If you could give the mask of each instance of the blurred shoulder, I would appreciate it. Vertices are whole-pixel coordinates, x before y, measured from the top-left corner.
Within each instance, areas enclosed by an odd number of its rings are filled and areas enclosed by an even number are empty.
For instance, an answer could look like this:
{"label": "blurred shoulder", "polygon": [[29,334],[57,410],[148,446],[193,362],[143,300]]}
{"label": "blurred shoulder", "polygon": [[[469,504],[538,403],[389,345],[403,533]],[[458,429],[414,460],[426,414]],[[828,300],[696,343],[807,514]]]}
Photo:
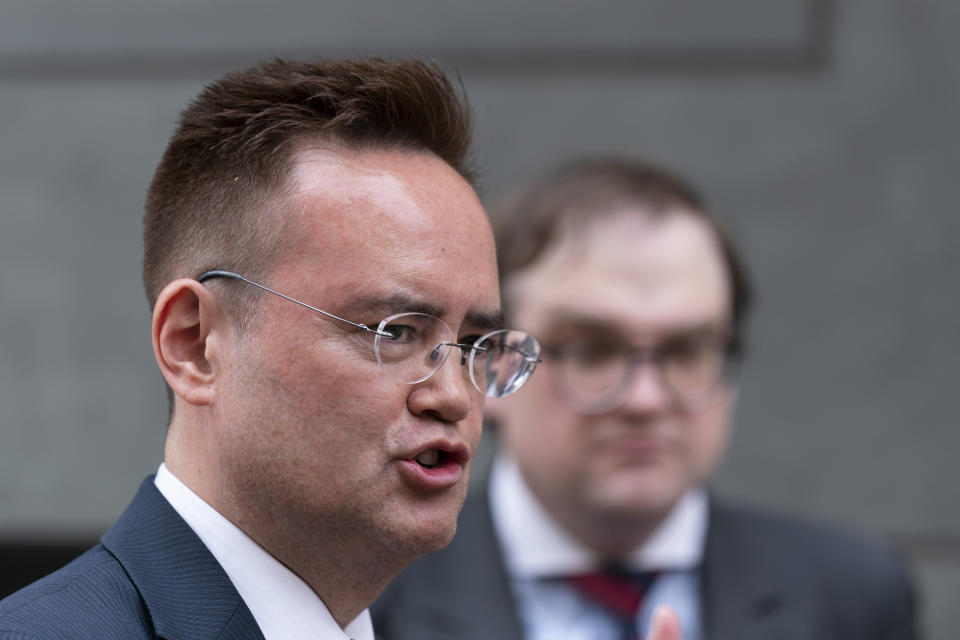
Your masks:
{"label": "blurred shoulder", "polygon": [[708,597],[718,597],[724,590],[743,588],[746,592],[783,594],[796,604],[805,603],[810,619],[822,620],[822,637],[889,639],[905,640],[916,637],[916,602],[914,586],[906,561],[896,549],[879,537],[814,520],[787,515],[771,510],[739,506],[713,500],[706,547],[704,576]]}
{"label": "blurred shoulder", "polygon": [[752,555],[781,557],[787,562],[811,565],[824,570],[833,569],[831,573],[853,571],[863,579],[873,574],[903,573],[903,561],[899,553],[886,541],[880,537],[815,519],[799,517],[775,510],[736,504],[712,498],[711,503],[707,548],[722,546],[731,551],[744,551]]}

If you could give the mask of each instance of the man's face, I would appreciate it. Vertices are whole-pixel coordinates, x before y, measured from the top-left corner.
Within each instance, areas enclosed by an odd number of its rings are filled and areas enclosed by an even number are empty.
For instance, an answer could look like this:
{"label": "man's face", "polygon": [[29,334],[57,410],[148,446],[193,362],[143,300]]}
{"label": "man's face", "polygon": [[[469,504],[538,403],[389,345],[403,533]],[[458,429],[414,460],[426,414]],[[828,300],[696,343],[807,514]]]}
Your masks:
{"label": "man's face", "polygon": [[[659,521],[687,489],[701,482],[712,471],[727,440],[734,391],[724,383],[696,413],[682,406],[664,383],[659,370],[647,363],[635,367],[630,385],[618,405],[593,415],[577,414],[561,402],[552,383],[560,366],[546,354],[537,376],[509,403],[490,403],[506,447],[514,455],[529,486],[553,515],[574,531],[583,530],[588,522]],[[548,355],[550,350],[572,344],[622,345],[624,349],[657,347],[726,333],[729,320],[729,289],[719,250],[705,223],[680,209],[655,218],[633,210],[612,214],[561,240],[535,263],[512,279],[504,295],[511,301],[511,324],[538,337]]]}
{"label": "man's face", "polygon": [[[322,549],[368,548],[415,556],[448,543],[467,489],[469,465],[480,438],[483,397],[472,385],[455,352],[429,380],[409,385],[378,366],[369,334],[264,292],[255,326],[235,337],[217,396],[218,450],[224,470],[218,498],[265,547],[304,538],[323,541]],[[293,179],[295,198],[283,206],[294,238],[291,249],[275,266],[262,284],[350,321],[376,328],[383,318],[405,311],[430,313],[445,322],[460,339],[485,333],[498,321],[499,297],[493,241],[485,213],[471,188],[454,170],[433,155],[383,151],[332,153],[314,151],[301,154]],[[439,450],[439,460],[428,461],[434,450]],[[417,463],[418,456],[433,469]]]}

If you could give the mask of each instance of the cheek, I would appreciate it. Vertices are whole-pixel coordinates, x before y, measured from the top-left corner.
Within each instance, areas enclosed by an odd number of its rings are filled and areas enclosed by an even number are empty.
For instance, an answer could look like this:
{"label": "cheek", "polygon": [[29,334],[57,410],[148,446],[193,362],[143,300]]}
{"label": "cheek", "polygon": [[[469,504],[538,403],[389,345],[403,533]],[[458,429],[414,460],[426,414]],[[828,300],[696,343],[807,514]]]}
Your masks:
{"label": "cheek", "polygon": [[726,449],[730,435],[730,421],[732,406],[732,398],[728,394],[715,405],[702,413],[696,415],[690,426],[691,432],[688,452],[691,458],[692,470],[698,481],[704,480],[715,470]]}
{"label": "cheek", "polygon": [[500,439],[507,449],[528,469],[539,468],[542,475],[562,475],[570,470],[570,466],[582,460],[586,444],[580,418],[559,405],[554,399],[544,376],[539,378],[535,377],[514,396],[495,401],[495,409],[491,414],[500,427]]}
{"label": "cheek", "polygon": [[388,411],[389,407],[404,407],[403,402],[393,397],[394,389],[377,378],[380,370],[337,365],[344,358],[324,357],[309,349],[302,349],[295,353],[274,352],[271,358],[257,362],[253,356],[241,361],[251,364],[237,368],[233,386],[241,392],[233,410],[233,424],[243,424],[249,438],[257,438],[268,457],[286,456],[289,464],[294,464],[308,474],[318,472],[322,467],[339,466],[350,468],[345,462],[358,460],[382,451],[385,431],[397,418]]}
{"label": "cheek", "polygon": [[471,451],[471,458],[476,452],[479,446],[484,430],[485,404],[486,398],[478,394],[470,414],[467,419],[462,422],[460,428],[465,439]]}

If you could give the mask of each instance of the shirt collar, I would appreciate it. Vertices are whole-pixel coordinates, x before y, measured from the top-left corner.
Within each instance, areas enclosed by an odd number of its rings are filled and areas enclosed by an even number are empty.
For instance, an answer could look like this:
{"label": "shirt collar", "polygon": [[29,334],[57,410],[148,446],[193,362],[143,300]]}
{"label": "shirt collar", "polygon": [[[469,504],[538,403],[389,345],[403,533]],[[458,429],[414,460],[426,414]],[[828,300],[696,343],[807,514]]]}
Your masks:
{"label": "shirt collar", "polygon": [[[547,512],[535,497],[522,477],[516,461],[504,452],[496,457],[490,473],[490,497],[493,522],[504,551],[505,561],[511,575],[518,578],[535,578],[588,571],[597,568],[598,558],[593,552],[566,532]],[[695,568],[702,558],[708,522],[708,502],[705,490],[697,488],[684,494],[662,523],[647,540],[628,555],[626,565],[639,570],[680,570]]]}
{"label": "shirt collar", "polygon": [[154,482],[159,491],[198,536],[223,568],[252,614],[266,640],[285,640],[315,638],[350,640],[373,640],[374,636],[370,613],[366,609],[344,629],[340,628],[322,601],[306,583],[185,485],[161,462]]}

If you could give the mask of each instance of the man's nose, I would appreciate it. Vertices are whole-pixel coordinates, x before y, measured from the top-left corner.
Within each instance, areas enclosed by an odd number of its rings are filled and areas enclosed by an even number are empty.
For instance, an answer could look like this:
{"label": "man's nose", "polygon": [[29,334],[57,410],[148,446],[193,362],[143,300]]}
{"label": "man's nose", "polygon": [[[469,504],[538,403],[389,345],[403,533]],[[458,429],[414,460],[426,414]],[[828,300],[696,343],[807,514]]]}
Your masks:
{"label": "man's nose", "polygon": [[445,361],[428,379],[411,386],[415,387],[408,396],[408,404],[410,411],[416,415],[428,415],[446,422],[454,423],[465,419],[470,413],[476,395],[465,366],[461,364],[461,359],[458,350],[454,348]]}
{"label": "man's nose", "polygon": [[661,367],[654,359],[646,357],[632,363],[627,384],[623,392],[623,397],[618,407],[619,411],[639,414],[648,413],[654,413],[666,410],[674,400],[673,395],[664,377]]}

